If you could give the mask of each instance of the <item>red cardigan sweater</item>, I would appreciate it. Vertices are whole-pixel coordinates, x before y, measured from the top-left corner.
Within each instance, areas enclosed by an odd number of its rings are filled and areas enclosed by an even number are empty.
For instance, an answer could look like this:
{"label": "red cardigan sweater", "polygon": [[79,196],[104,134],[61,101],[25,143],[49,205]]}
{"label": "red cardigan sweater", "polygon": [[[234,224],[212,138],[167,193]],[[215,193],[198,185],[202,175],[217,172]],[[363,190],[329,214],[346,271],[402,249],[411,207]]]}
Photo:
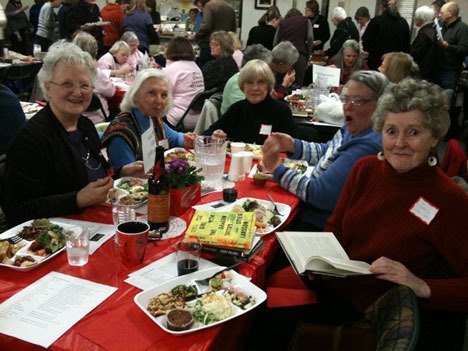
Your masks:
{"label": "red cardigan sweater", "polygon": [[[350,174],[335,210],[325,226],[325,231],[332,231],[341,243],[351,259],[360,260],[370,263],[382,256],[401,262],[415,275],[425,280],[431,290],[431,297],[427,300],[421,300],[423,306],[436,310],[468,311],[468,198],[463,190],[455,184],[437,167],[423,166],[401,174],[397,173],[387,161],[380,161],[373,155],[359,161]],[[332,285],[346,298],[351,300],[356,308],[362,311],[393,284],[370,276],[340,280],[332,280]],[[420,197],[424,199],[439,210],[431,222],[426,224],[409,211]],[[435,272],[446,265],[453,271],[447,279],[434,279],[442,274]]]}

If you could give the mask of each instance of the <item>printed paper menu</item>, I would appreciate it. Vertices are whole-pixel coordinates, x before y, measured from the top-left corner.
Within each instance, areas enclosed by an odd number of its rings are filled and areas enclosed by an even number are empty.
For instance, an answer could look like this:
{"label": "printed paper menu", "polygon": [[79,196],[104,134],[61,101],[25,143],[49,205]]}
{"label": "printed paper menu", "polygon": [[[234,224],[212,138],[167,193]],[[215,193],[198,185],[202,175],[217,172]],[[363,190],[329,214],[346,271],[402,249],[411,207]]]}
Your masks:
{"label": "printed paper menu", "polygon": [[117,288],[96,283],[56,272],[51,272],[11,297],[0,305],[0,332],[37,345],[47,348],[76,323],[111,295]]}
{"label": "printed paper menu", "polygon": [[238,248],[248,250],[251,248],[252,243],[255,233],[255,223],[256,221],[254,212],[242,212],[238,213],[232,212],[213,212],[196,210],[185,236],[189,239],[197,239],[203,244],[215,245],[217,246]]}

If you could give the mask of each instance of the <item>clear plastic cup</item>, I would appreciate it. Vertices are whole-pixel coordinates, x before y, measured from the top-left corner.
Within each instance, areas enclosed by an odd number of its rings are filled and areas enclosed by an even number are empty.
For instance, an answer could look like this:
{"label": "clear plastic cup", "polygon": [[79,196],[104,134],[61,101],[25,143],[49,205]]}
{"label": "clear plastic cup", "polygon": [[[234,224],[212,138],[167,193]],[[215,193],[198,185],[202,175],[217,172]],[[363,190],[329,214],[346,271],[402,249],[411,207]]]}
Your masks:
{"label": "clear plastic cup", "polygon": [[72,231],[68,234],[66,242],[66,248],[69,265],[74,266],[82,266],[88,263],[89,255],[89,229],[84,229],[82,230]]}

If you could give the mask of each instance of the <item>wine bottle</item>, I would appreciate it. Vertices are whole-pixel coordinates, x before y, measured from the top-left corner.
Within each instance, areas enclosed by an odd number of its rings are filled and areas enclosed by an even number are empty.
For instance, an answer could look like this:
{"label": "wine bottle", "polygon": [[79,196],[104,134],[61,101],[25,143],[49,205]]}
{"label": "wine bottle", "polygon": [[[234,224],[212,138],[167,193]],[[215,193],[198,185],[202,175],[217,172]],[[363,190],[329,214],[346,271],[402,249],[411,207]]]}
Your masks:
{"label": "wine bottle", "polygon": [[148,183],[148,210],[147,217],[150,230],[154,230],[161,235],[162,234],[168,231],[169,227],[170,195],[170,191],[168,177],[164,163],[164,150],[163,146],[158,145],[156,149],[155,165],[154,163],[153,171]]}

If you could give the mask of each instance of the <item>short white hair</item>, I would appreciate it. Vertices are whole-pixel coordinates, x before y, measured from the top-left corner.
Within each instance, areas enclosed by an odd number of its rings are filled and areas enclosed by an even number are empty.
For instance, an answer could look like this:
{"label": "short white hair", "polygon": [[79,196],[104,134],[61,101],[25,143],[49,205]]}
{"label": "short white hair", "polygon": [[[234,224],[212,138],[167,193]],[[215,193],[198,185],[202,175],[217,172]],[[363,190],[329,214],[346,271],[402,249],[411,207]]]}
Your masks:
{"label": "short white hair", "polygon": [[333,10],[332,17],[339,19],[345,19],[347,16],[345,9],[341,7],[335,7]]}
{"label": "short white hair", "polygon": [[145,81],[151,78],[155,78],[160,80],[166,83],[168,87],[168,98],[167,105],[160,117],[164,116],[172,105],[173,101],[172,90],[172,85],[170,79],[164,71],[153,68],[149,68],[142,71],[139,71],[130,87],[126,93],[120,105],[120,110],[123,112],[131,112],[132,108],[136,108],[140,107],[136,105],[135,99],[141,87]]}
{"label": "short white hair", "polygon": [[427,6],[422,6],[418,8],[417,8],[414,15],[415,19],[419,19],[423,21],[423,25],[429,23],[433,21],[435,16],[434,11],[431,7]]}

